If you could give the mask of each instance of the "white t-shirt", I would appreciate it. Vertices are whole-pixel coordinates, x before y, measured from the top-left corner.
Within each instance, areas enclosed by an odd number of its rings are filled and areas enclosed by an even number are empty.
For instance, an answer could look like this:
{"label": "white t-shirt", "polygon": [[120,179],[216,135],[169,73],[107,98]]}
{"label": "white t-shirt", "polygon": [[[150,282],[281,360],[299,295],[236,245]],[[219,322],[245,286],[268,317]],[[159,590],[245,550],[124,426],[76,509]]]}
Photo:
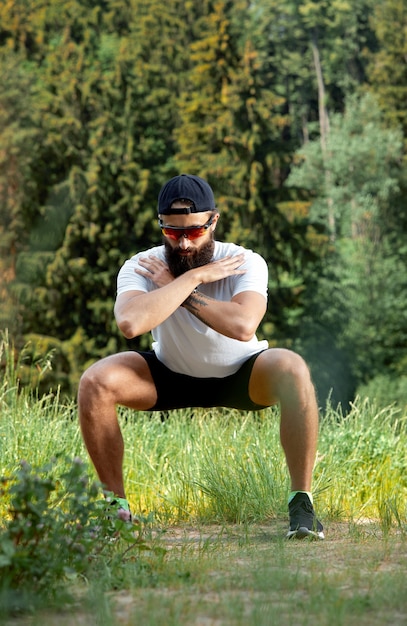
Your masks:
{"label": "white t-shirt", "polygon": [[[268,347],[267,340],[259,341],[256,336],[246,342],[233,339],[225,336],[208,327],[184,307],[179,307],[169,318],[152,330],[153,342],[152,347],[160,361],[173,371],[197,377],[224,377],[235,373],[244,362],[253,355]],[[235,244],[216,241],[213,260],[218,260],[225,257],[244,253],[245,260],[240,269],[246,269],[245,274],[228,277],[212,283],[203,284],[198,287],[199,291],[216,300],[230,301],[233,296],[244,291],[255,291],[267,298],[268,269],[265,261],[260,255]],[[157,288],[151,280],[135,273],[134,268],[138,267],[138,258],[145,256],[156,255],[160,260],[165,261],[165,247],[161,245],[135,255],[125,262],[118,275],[117,284],[117,295],[133,290],[149,292]]]}

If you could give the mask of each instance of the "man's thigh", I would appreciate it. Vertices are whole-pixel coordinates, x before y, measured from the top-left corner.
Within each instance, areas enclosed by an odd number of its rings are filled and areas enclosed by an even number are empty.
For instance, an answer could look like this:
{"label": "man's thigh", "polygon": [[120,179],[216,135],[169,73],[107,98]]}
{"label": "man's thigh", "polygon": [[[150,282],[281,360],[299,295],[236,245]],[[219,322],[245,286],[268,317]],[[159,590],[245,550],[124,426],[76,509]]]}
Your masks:
{"label": "man's thigh", "polygon": [[114,400],[115,404],[119,404],[139,410],[147,410],[155,404],[157,397],[156,388],[149,368],[145,360],[138,352],[129,351],[105,357],[90,367],[83,377],[88,384],[86,388],[97,388]]}

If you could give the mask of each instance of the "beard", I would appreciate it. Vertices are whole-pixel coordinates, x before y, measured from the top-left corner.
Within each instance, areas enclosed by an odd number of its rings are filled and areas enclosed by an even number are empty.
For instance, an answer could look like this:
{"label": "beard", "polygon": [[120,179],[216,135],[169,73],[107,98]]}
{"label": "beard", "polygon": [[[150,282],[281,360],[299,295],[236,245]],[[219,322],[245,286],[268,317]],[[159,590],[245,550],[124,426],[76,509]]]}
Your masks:
{"label": "beard", "polygon": [[180,256],[180,248],[172,248],[170,244],[164,239],[165,251],[165,255],[168,266],[171,273],[175,278],[181,275],[187,271],[207,264],[212,261],[215,244],[213,237],[211,240],[204,244],[198,249],[193,251],[193,253],[186,256]]}

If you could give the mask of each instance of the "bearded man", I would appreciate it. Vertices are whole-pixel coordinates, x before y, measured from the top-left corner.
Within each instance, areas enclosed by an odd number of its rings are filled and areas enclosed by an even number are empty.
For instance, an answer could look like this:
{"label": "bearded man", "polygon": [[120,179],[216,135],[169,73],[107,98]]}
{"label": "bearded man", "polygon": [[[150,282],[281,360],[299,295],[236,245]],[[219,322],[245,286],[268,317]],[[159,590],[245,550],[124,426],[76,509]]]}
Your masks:
{"label": "bearded man", "polygon": [[311,485],[316,452],[318,428],[318,411],[316,398],[308,367],[299,355],[289,350],[268,347],[268,342],[257,338],[256,331],[266,311],[268,274],[266,261],[257,253],[235,244],[215,241],[214,234],[220,216],[211,186],[199,176],[183,174],[166,181],[158,196],[158,217],[163,236],[163,244],[137,254],[125,262],[118,275],[114,314],[120,330],[128,340],[150,331],[153,339],[151,351],[128,351],[107,357],[91,366],[82,376],[78,396],[80,423],[84,441],[101,482],[115,495],[121,518],[132,519],[123,483],[123,464],[124,446],[116,411],[117,404],[141,411],[161,411],[189,407],[229,407],[241,410],[260,410],[278,403],[280,407],[280,436],[291,481],[291,491],[288,496],[289,524],[288,538],[324,538],[323,529],[314,512]]}

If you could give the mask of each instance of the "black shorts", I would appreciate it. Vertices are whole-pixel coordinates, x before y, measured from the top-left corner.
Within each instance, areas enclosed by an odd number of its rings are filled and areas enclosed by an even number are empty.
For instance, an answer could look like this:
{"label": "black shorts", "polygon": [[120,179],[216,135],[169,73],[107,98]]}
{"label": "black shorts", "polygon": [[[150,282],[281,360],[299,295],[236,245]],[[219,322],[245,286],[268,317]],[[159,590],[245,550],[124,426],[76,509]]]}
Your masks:
{"label": "black shorts", "polygon": [[155,384],[158,396],[156,404],[149,411],[167,410],[180,408],[211,407],[221,407],[234,408],[242,410],[261,410],[267,406],[257,404],[250,400],[248,389],[251,372],[256,359],[262,351],[249,358],[235,374],[222,378],[198,378],[174,372],[160,362],[153,351],[138,352],[147,362]]}

